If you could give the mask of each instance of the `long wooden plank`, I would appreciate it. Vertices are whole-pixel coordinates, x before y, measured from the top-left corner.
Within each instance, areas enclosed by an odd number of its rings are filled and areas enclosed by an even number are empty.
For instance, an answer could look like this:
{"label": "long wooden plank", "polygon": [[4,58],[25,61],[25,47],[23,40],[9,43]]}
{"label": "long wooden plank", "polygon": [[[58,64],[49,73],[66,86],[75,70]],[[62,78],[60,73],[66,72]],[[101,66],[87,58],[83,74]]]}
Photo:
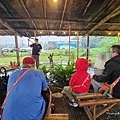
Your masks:
{"label": "long wooden plank", "polygon": [[45,120],[69,120],[69,118],[68,114],[48,114],[50,115],[46,115],[44,119]]}
{"label": "long wooden plank", "polygon": [[116,103],[120,103],[120,99],[110,98],[108,99],[103,99],[93,100],[81,101],[79,102],[79,106],[86,106],[99,105],[105,104]]}
{"label": "long wooden plank", "polygon": [[98,93],[84,93],[79,95],[78,94],[77,99],[83,99],[94,98],[98,98],[103,97],[102,94]]}

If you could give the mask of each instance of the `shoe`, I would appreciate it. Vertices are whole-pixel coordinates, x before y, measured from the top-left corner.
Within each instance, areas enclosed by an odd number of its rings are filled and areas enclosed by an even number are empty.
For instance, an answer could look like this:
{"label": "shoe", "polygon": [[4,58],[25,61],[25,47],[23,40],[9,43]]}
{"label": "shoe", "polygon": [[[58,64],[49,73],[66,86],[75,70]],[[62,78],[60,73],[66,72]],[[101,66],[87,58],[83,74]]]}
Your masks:
{"label": "shoe", "polygon": [[75,102],[73,102],[69,100],[69,102],[68,102],[70,106],[77,107],[78,107],[78,104]]}
{"label": "shoe", "polygon": [[108,105],[106,104],[101,104],[105,107]]}
{"label": "shoe", "polygon": [[61,91],[61,94],[65,95],[64,91]]}
{"label": "shoe", "polygon": [[52,102],[51,105],[51,112],[52,114],[55,109],[55,106]]}

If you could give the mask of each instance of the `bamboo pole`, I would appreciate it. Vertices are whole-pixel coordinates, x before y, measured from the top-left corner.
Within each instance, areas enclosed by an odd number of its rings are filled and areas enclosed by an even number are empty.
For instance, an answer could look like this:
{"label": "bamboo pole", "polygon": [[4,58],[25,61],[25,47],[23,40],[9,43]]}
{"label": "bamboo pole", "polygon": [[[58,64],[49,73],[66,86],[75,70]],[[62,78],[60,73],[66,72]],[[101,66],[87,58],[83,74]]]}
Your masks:
{"label": "bamboo pole", "polygon": [[15,33],[15,42],[16,50],[17,62],[18,66],[20,66],[20,60],[19,53],[18,44],[17,33]]}
{"label": "bamboo pole", "polygon": [[97,118],[103,114],[110,109],[116,105],[118,103],[113,103],[113,104],[103,110],[99,113],[97,114],[96,118]]}
{"label": "bamboo pole", "polygon": [[45,120],[69,120],[69,118],[68,114],[48,114],[50,115],[46,115],[44,119]]}
{"label": "bamboo pole", "polygon": [[93,120],[96,120],[96,105],[94,105],[93,108]]}
{"label": "bamboo pole", "polygon": [[106,99],[92,100],[84,101],[80,101],[80,106],[86,106],[99,105],[105,104],[116,103],[120,103],[120,99],[116,99],[112,98],[110,99]]}
{"label": "bamboo pole", "polygon": [[70,54],[71,56],[70,51],[70,23],[69,26],[69,55],[68,66],[70,62]]}
{"label": "bamboo pole", "polygon": [[118,44],[120,44],[120,32],[118,32]]}
{"label": "bamboo pole", "polygon": [[80,47],[79,42],[79,32],[77,32],[77,58],[79,58],[79,51]]}
{"label": "bamboo pole", "polygon": [[88,59],[89,53],[89,35],[87,35],[87,39],[86,52],[86,59]]}
{"label": "bamboo pole", "polygon": [[78,96],[77,95],[77,99],[83,99],[94,98],[98,98],[103,97],[103,95],[99,93],[85,93],[83,94],[82,94]]}

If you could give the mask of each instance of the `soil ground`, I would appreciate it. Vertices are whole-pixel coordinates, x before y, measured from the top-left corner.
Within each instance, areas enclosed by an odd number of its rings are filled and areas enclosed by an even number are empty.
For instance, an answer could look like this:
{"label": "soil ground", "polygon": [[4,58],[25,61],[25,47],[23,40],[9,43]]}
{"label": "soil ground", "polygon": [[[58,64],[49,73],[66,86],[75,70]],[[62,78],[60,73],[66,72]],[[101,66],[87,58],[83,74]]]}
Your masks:
{"label": "soil ground", "polygon": [[[56,104],[55,105],[55,111],[54,109],[53,114],[56,113],[64,113],[69,115],[69,120],[89,120],[85,112],[84,113],[84,109],[81,107],[79,107],[75,108],[69,105],[68,102],[68,97],[67,99],[66,95],[62,95],[64,96],[60,98],[54,98],[53,96],[52,101],[52,103]],[[114,107],[109,111],[104,114],[98,118],[96,119],[99,120],[120,120],[120,111],[119,113],[120,109],[120,105],[117,105]],[[51,89],[52,93],[61,92],[63,87],[65,86],[59,85],[49,85]],[[98,108],[103,107],[105,106],[102,105]]]}

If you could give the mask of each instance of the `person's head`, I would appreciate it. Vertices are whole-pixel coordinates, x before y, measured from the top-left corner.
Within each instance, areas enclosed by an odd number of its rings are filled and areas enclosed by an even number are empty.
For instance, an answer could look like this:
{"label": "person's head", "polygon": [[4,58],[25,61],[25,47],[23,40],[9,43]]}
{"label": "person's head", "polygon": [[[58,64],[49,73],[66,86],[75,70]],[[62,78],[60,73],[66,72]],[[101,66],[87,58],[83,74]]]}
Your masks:
{"label": "person's head", "polygon": [[111,57],[116,57],[114,56],[120,55],[120,45],[113,45],[110,50]]}
{"label": "person's head", "polygon": [[76,62],[75,66],[77,71],[87,71],[89,64],[87,59],[82,58],[78,58],[76,61]]}
{"label": "person's head", "polygon": [[23,60],[22,64],[22,68],[34,68],[35,66],[35,62],[34,58],[30,57],[25,57]]}
{"label": "person's head", "polygon": [[38,42],[38,39],[36,37],[34,41],[37,45]]}

